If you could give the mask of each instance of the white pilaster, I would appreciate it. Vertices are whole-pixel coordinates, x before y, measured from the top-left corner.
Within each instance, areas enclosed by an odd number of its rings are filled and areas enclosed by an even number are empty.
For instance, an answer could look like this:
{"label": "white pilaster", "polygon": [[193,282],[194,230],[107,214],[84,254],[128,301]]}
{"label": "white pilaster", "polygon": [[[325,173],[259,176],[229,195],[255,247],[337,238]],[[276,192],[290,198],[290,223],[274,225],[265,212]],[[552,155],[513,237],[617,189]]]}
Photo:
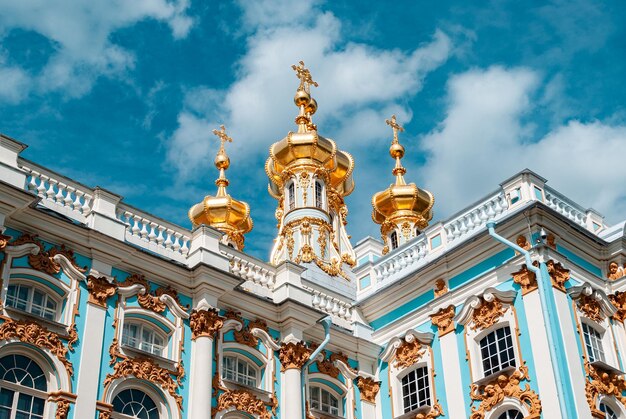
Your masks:
{"label": "white pilaster", "polygon": [[591,418],[591,411],[589,406],[586,401],[585,384],[585,376],[581,366],[581,356],[578,350],[578,337],[576,332],[577,326],[572,322],[571,310],[566,293],[554,289],[554,294],[557,312],[559,318],[558,322],[561,326],[561,332],[563,337],[565,354],[570,371],[564,371],[564,374],[569,374],[569,376],[573,390],[576,409],[580,418]]}
{"label": "white pilaster", "polygon": [[535,365],[539,393],[542,403],[542,411],[546,418],[556,418],[563,417],[558,400],[558,396],[554,372],[555,367],[552,364],[547,338],[544,317],[544,312],[541,306],[538,290],[534,290],[523,296],[523,302],[527,320],[532,353]]}
{"label": "white pilaster", "polygon": [[99,376],[98,372],[103,361],[102,356],[106,312],[106,308],[100,306],[96,304],[88,302],[85,317],[85,324],[89,326],[85,328],[84,334],[81,338],[82,347],[77,389],[77,397],[74,414],[74,418],[93,418],[96,414],[96,402],[98,398]]}
{"label": "white pilaster", "polygon": [[457,345],[457,341],[455,333],[451,332],[440,337],[440,344],[443,368],[443,372],[448,410],[448,417],[453,418],[461,418],[465,416],[465,407],[463,402],[464,398],[463,391],[463,386],[461,380],[461,370],[459,362],[459,354]]}

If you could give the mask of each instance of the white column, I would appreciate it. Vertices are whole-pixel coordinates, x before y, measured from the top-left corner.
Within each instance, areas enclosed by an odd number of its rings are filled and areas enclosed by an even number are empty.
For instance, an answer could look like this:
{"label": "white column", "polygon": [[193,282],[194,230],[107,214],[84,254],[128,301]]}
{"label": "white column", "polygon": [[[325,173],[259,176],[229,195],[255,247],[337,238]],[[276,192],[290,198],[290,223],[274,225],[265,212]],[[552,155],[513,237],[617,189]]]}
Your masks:
{"label": "white column", "polygon": [[367,418],[374,419],[378,417],[376,411],[376,402],[380,403],[379,392],[380,394],[380,383],[371,378],[367,377],[359,376],[356,380],[360,393],[361,418]]}
{"label": "white column", "polygon": [[562,416],[558,399],[556,383],[554,373],[554,367],[551,360],[547,337],[543,311],[540,302],[539,293],[536,289],[523,296],[523,302],[528,325],[531,348],[533,356],[537,378],[537,383],[542,404],[542,413],[549,418],[558,418]]}
{"label": "white column", "polygon": [[106,308],[91,301],[88,302],[85,317],[85,330],[83,336],[81,336],[81,358],[76,391],[77,397],[74,414],[74,418],[94,418],[96,415],[96,402],[98,398],[99,376],[98,372],[101,368],[106,312]]}
{"label": "white column", "polygon": [[625,327],[623,323],[617,320],[612,320],[612,326],[613,334],[615,338],[616,345],[619,353],[620,362],[622,363],[622,367],[626,366],[626,331]]}
{"label": "white column", "polygon": [[571,306],[568,301],[567,295],[561,291],[555,289],[554,294],[558,316],[558,322],[561,326],[561,330],[564,342],[564,350],[568,365],[570,366],[569,371],[564,371],[563,374],[569,374],[574,394],[576,409],[580,418],[591,418],[591,411],[586,399],[585,384],[586,382],[585,375],[581,367],[581,356],[578,351],[577,332],[577,325],[572,322]]}
{"label": "white column", "polygon": [[301,408],[302,404],[302,392],[301,370],[294,367],[289,369],[288,369],[281,374],[282,390],[281,417],[283,419],[302,419],[302,412]]}
{"label": "white column", "polygon": [[223,320],[219,317],[216,310],[210,308],[196,309],[191,313],[190,320],[190,324],[192,332],[191,357],[189,416],[190,419],[205,419],[211,417],[212,384],[213,372],[212,368],[213,358],[213,349],[215,333],[220,329],[223,324]]}
{"label": "white column", "polygon": [[210,417],[211,412],[212,386],[212,379],[213,373],[212,369],[213,357],[213,339],[207,336],[204,336],[192,341],[191,348],[191,363],[192,367],[190,379],[190,419],[204,419]]}

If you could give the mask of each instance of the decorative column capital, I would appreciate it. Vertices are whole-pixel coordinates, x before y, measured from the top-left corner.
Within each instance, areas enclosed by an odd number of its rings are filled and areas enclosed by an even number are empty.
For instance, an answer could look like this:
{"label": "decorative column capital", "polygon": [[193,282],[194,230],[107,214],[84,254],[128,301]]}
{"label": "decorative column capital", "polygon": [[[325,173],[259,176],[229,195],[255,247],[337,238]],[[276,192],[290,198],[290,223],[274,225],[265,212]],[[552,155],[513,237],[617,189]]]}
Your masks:
{"label": "decorative column capital", "polygon": [[110,282],[104,277],[95,277],[90,275],[87,279],[87,288],[89,292],[89,302],[104,308],[106,308],[106,300],[110,297],[114,295],[116,290],[116,285]]}
{"label": "decorative column capital", "polygon": [[454,331],[455,325],[454,327],[455,305],[450,305],[446,308],[442,308],[438,310],[435,314],[430,315],[433,324],[438,327],[439,335],[440,338],[445,335],[453,331]]}
{"label": "decorative column capital", "polygon": [[192,332],[192,340],[195,340],[200,337],[207,337],[214,338],[216,333],[222,328],[224,322],[222,317],[220,317],[217,310],[213,308],[207,309],[194,309],[190,316],[190,325]]}
{"label": "decorative column capital", "polygon": [[380,389],[380,382],[368,377],[358,376],[356,380],[357,387],[359,388],[361,400],[371,403],[375,403],[375,399]]}
{"label": "decorative column capital", "polygon": [[307,348],[305,343],[301,341],[302,342],[293,342],[283,343],[279,351],[279,357],[281,364],[281,371],[284,372],[289,369],[296,369],[300,370],[309,359],[311,353],[311,349]]}
{"label": "decorative column capital", "polygon": [[522,264],[521,268],[519,271],[512,273],[514,283],[520,285],[522,292],[522,296],[523,296],[533,291],[538,289],[538,286],[535,273],[528,269],[527,264]]}

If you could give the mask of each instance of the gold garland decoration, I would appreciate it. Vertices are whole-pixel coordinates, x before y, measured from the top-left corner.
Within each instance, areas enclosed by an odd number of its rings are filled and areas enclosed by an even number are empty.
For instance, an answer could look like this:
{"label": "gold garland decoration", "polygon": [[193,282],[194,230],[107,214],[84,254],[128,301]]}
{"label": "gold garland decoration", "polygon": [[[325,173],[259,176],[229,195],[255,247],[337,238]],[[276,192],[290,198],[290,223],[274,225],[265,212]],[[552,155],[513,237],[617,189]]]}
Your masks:
{"label": "gold garland decoration", "polygon": [[[514,283],[520,285],[522,292],[522,296],[523,296],[533,291],[538,289],[538,286],[535,273],[528,269],[527,265],[522,263],[520,270],[512,273]],[[524,237],[523,235],[519,237]]]}
{"label": "gold garland decoration", "polygon": [[269,410],[267,410],[265,403],[254,396],[250,391],[244,390],[227,390],[218,397],[217,406],[212,415],[213,418],[218,412],[233,407],[238,411],[244,412],[253,415],[257,415],[261,419],[271,419],[272,416]]}

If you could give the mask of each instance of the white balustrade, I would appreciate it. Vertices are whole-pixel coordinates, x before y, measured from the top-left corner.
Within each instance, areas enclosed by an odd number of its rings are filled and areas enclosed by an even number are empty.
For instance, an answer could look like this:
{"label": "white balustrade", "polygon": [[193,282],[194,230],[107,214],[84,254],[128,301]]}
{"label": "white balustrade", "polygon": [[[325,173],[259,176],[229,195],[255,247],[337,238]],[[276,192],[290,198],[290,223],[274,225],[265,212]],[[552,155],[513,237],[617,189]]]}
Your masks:
{"label": "white balustrade", "polygon": [[448,245],[455,241],[464,237],[464,236],[485,226],[487,222],[500,218],[508,208],[508,203],[503,191],[491,197],[474,207],[449,221],[444,224],[444,228],[446,232]]}
{"label": "white balustrade", "polygon": [[568,199],[558,193],[557,192],[546,187],[545,190],[546,205],[567,218],[584,227],[586,227],[586,211]]}
{"label": "white balustrade", "polygon": [[20,166],[27,176],[27,180],[26,189],[36,194],[41,198],[41,204],[48,208],[60,213],[79,222],[84,223],[87,215],[91,212],[93,201],[94,192],[88,188],[36,165],[24,165]]}
{"label": "white balustrade", "polygon": [[330,315],[344,320],[350,322],[352,318],[352,304],[341,300],[317,290],[305,286],[304,288],[310,291],[313,295],[312,306]]}
{"label": "white balustrade", "polygon": [[275,268],[249,257],[233,255],[234,254],[226,253],[230,260],[230,272],[235,275],[243,279],[254,283],[270,290],[274,290],[275,280]]}
{"label": "white balustrade", "polygon": [[126,225],[126,240],[129,242],[152,251],[178,260],[185,257],[189,251],[191,233],[183,228],[167,222],[123,204],[119,204],[116,211],[118,219]]}

